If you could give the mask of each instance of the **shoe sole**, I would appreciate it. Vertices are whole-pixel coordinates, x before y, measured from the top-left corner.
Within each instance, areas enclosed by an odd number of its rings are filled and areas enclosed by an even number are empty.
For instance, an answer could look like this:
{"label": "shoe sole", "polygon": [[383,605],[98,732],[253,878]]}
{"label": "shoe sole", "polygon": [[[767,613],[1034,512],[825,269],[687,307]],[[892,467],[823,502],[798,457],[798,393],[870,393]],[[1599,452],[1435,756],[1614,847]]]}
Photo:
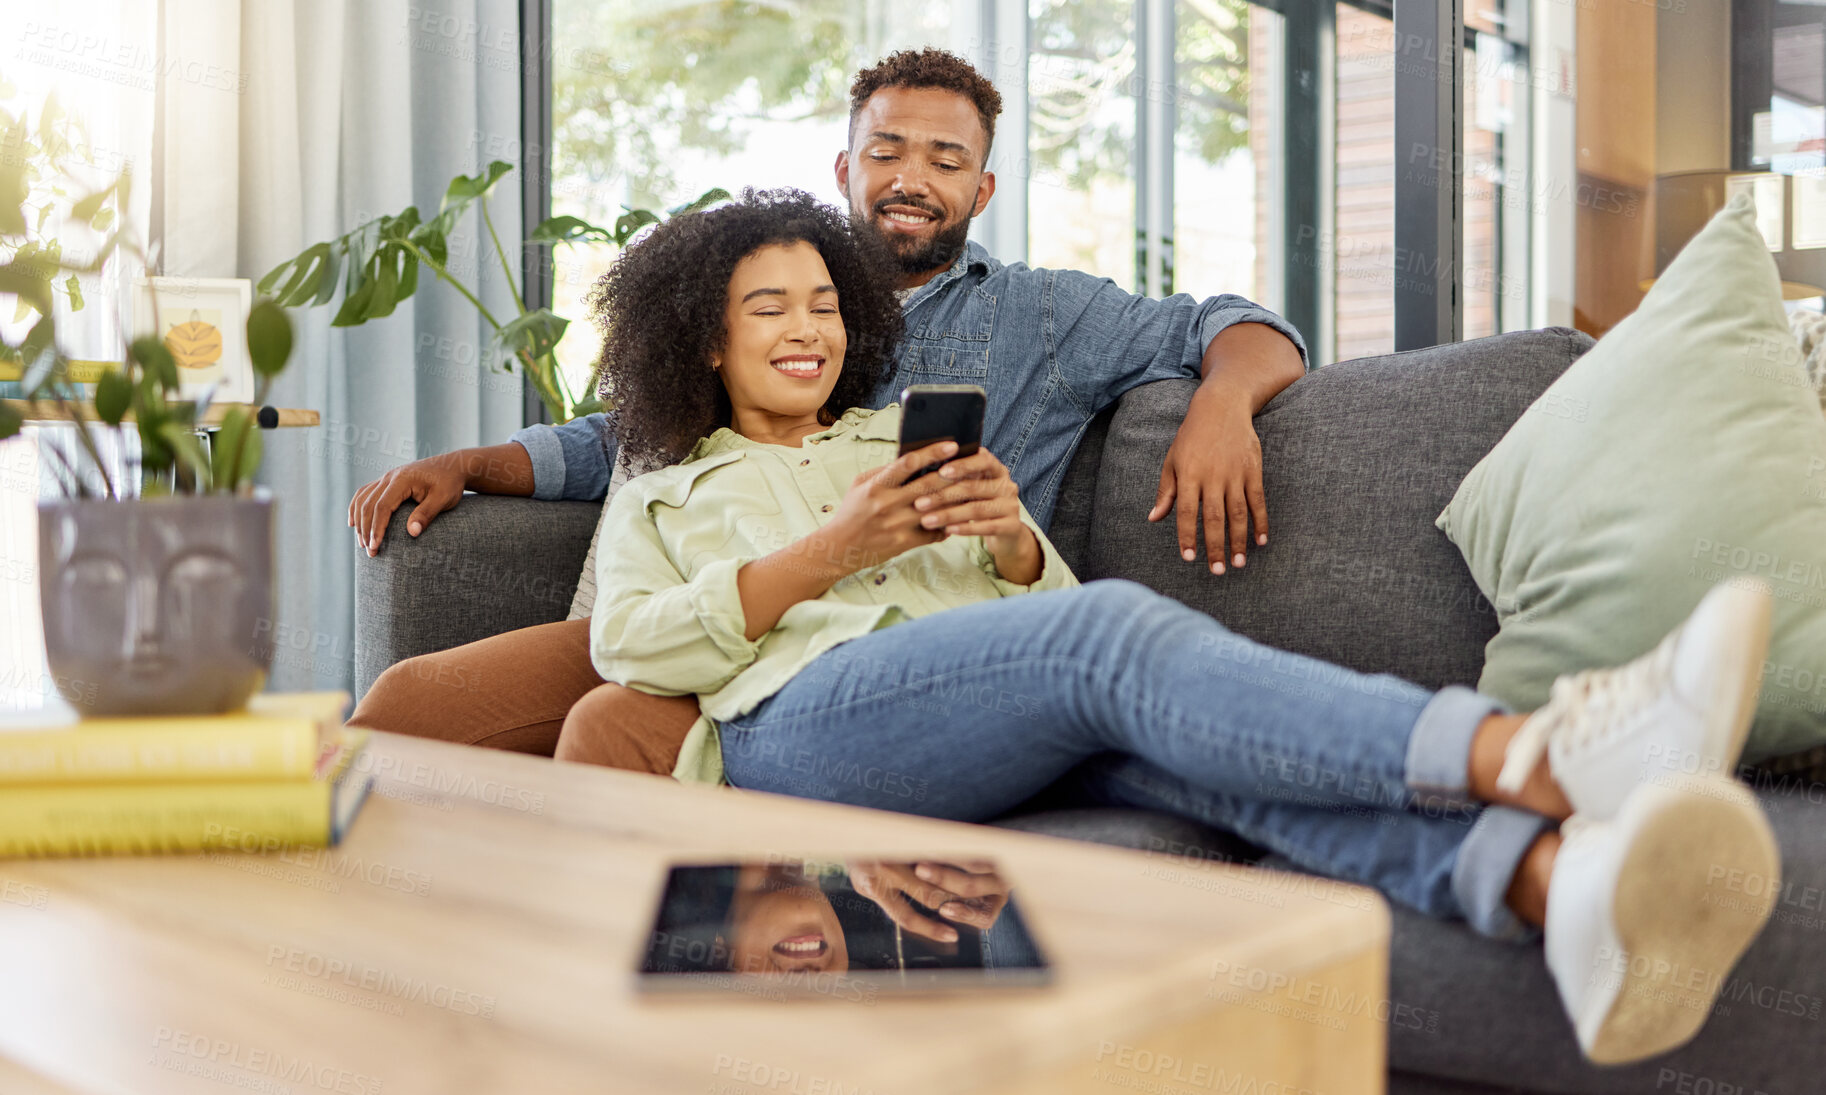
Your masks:
{"label": "shoe sole", "polygon": [[1767,922],[1780,888],[1780,859],[1774,836],[1753,795],[1734,781],[1715,777],[1700,788],[1681,791],[1646,786],[1631,797],[1617,823],[1635,831],[1619,874],[1612,907],[1613,924],[1622,952],[1621,984],[1607,1006],[1582,1018],[1578,1032],[1588,1058],[1599,1064],[1623,1064],[1658,1055],[1688,1042],[1701,1030],[1736,963]]}

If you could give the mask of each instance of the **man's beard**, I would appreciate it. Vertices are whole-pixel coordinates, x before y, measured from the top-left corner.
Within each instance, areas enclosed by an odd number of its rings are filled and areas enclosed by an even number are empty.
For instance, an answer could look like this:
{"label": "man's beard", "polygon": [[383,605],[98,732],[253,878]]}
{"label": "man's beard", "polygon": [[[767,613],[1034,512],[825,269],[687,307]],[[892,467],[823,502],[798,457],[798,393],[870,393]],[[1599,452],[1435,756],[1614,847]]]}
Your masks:
{"label": "man's beard", "polygon": [[[871,226],[891,251],[901,272],[907,274],[918,274],[949,267],[963,251],[966,244],[971,218],[965,217],[954,225],[942,227],[927,241],[890,233],[876,226]],[[900,199],[893,199],[879,204],[909,206],[937,216],[937,212],[921,204]],[[886,215],[878,207],[874,212],[877,222]]]}

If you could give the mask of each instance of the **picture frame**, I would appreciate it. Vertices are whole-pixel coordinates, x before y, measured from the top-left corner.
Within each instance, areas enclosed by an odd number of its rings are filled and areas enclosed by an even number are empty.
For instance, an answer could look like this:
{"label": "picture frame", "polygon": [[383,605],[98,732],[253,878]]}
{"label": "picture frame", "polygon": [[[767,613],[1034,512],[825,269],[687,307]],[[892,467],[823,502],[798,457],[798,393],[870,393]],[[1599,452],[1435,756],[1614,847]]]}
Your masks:
{"label": "picture frame", "polygon": [[213,402],[250,404],[255,399],[256,383],[246,344],[246,322],[252,306],[252,283],[250,279],[156,276],[135,281],[132,336],[158,335],[178,362],[181,396],[197,399],[213,388]]}

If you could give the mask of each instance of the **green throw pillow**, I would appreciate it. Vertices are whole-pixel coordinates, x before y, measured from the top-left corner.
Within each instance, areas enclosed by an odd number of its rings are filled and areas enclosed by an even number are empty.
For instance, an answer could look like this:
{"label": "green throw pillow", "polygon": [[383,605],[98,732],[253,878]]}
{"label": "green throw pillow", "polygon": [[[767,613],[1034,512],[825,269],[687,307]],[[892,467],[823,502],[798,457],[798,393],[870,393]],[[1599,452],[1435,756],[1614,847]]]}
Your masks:
{"label": "green throw pillow", "polygon": [[1634,312],[1570,367],[1472,470],[1436,523],[1459,547],[1481,589],[1495,606],[1502,626],[1488,645],[1480,689],[1526,711],[1542,705],[1557,675],[1621,663],[1643,654],[1686,617],[1715,583],[1761,579],[1776,595],[1773,638],[1746,759],[1754,761],[1826,743],[1826,425],[1784,315],[1776,267],[1757,229],[1752,201],[1740,194],[1682,251]]}

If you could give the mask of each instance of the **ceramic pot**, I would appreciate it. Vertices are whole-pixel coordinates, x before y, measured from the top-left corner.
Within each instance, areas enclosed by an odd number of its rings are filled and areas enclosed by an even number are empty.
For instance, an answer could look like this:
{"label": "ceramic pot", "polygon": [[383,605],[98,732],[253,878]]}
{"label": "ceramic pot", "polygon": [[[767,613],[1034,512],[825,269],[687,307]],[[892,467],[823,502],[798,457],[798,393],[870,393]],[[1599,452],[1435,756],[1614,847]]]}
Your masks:
{"label": "ceramic pot", "polygon": [[263,686],[273,658],[273,504],[270,498],[202,495],[126,501],[81,500],[39,504],[40,584],[46,647],[51,674],[64,698],[83,716],[214,714],[237,710]]}

